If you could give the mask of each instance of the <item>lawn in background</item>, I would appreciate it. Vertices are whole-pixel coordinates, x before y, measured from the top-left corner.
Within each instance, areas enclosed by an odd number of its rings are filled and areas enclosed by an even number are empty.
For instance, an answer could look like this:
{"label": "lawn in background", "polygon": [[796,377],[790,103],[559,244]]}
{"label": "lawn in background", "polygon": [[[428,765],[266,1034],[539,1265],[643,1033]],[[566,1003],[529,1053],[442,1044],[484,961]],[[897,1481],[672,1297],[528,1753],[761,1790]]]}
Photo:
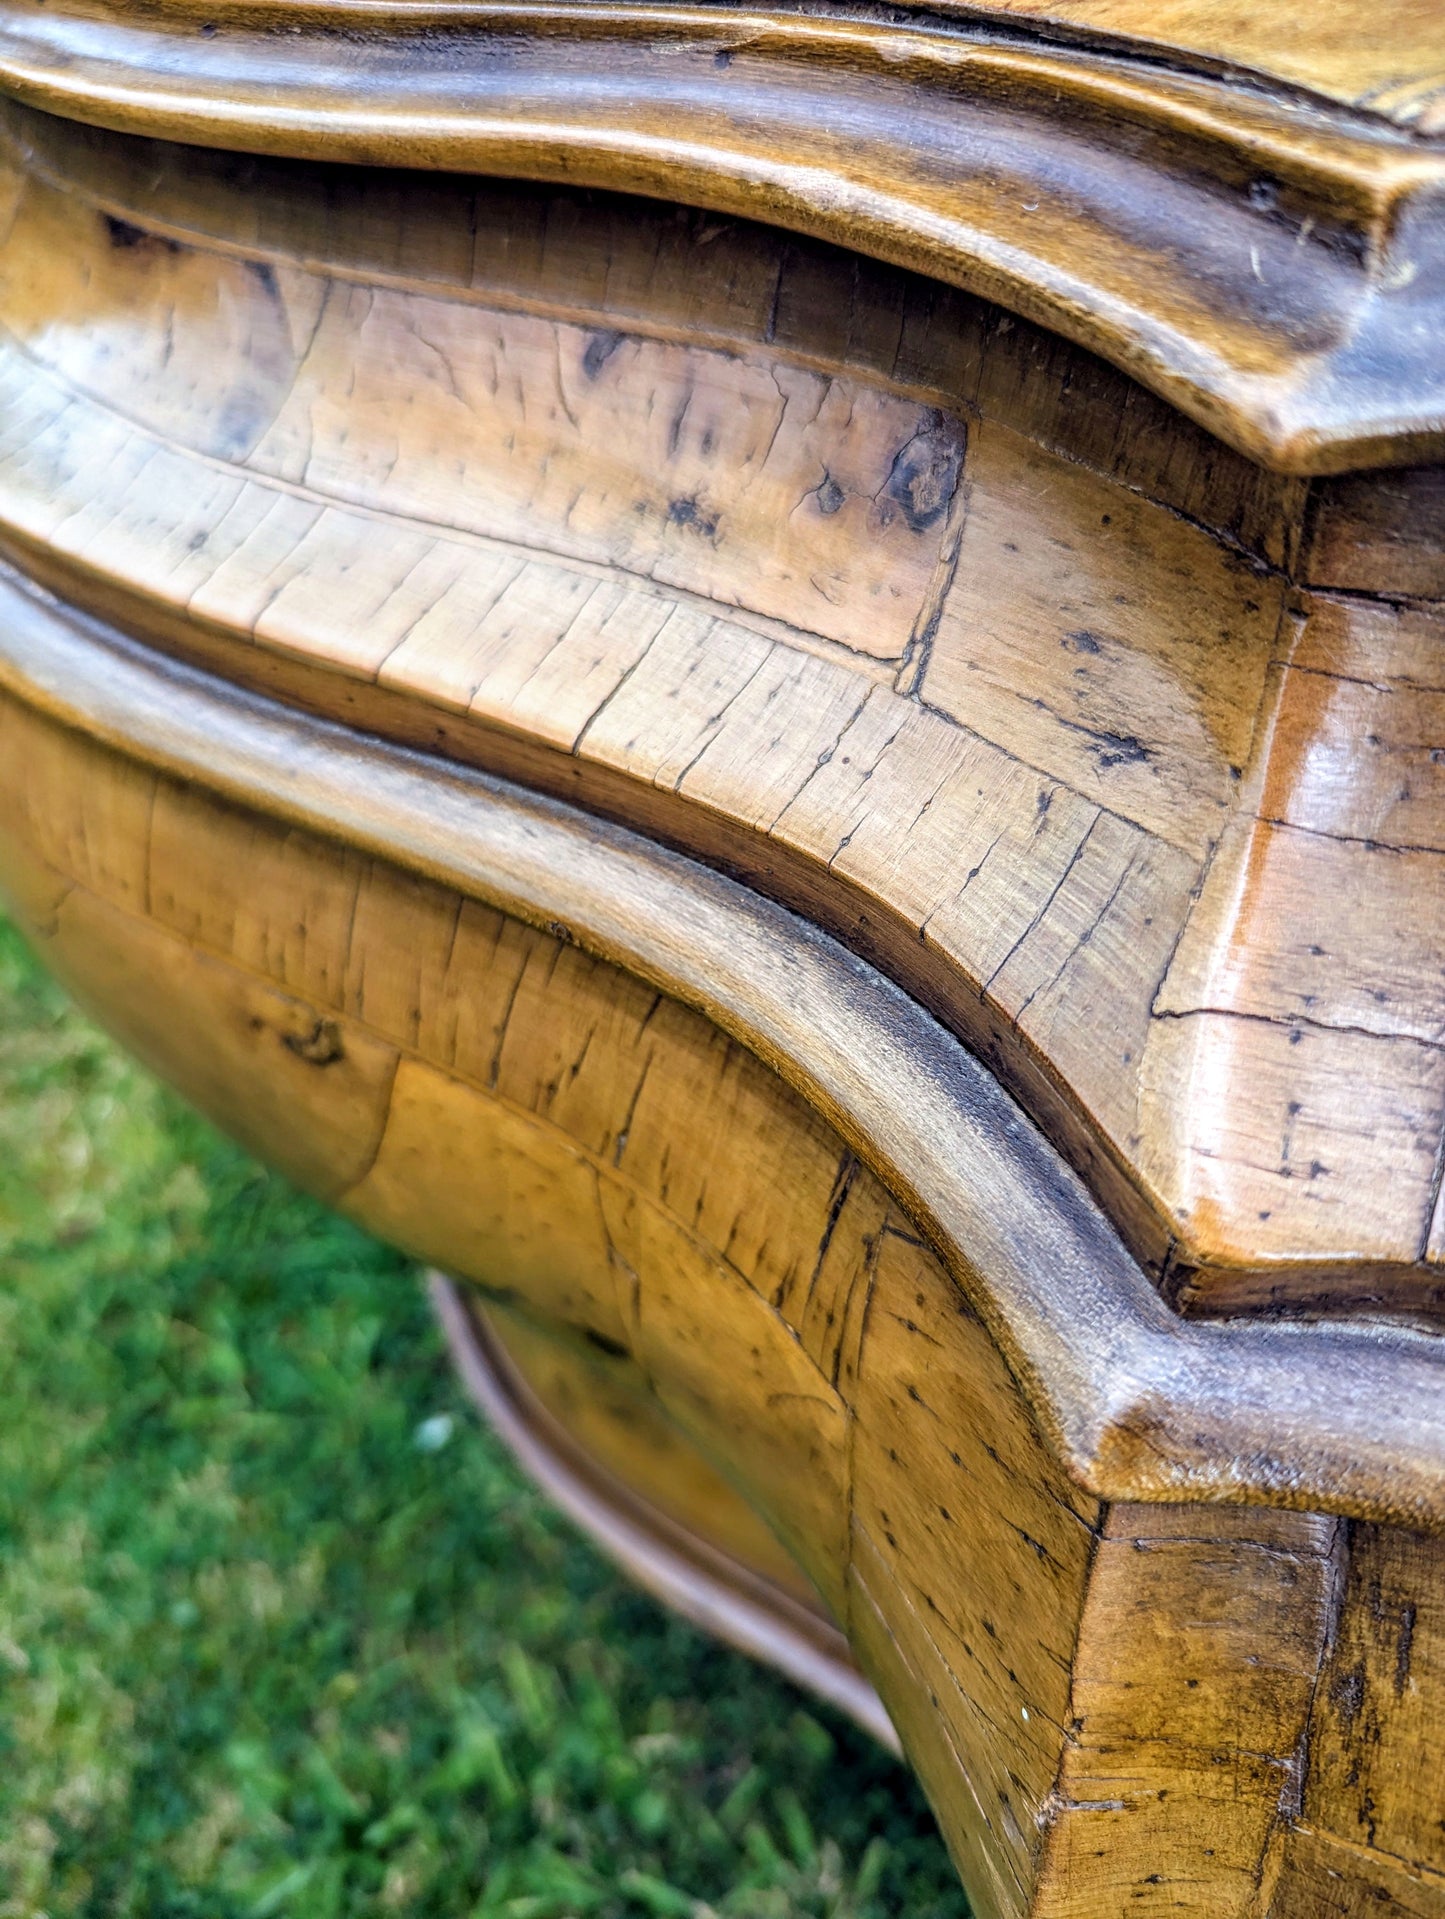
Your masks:
{"label": "lawn in background", "polygon": [[916,1786],[852,1727],[636,1595],[526,1484],[456,1388],[413,1268],[260,1168],[180,1105],[71,1009],[0,920],[0,1914],[5,1919],[319,1919],[396,1911],[420,1919],[612,1919],[612,1915],[857,1915],[859,1919],[960,1919],[967,1910]]}

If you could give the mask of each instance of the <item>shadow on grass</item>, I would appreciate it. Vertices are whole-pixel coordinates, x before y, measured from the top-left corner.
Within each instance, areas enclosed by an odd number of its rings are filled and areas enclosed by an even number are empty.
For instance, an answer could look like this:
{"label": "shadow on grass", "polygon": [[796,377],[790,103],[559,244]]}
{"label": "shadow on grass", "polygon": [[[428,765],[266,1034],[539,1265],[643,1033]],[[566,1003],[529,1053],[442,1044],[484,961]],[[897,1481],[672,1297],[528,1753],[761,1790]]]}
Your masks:
{"label": "shadow on grass", "polygon": [[166,1093],[75,1013],[0,921],[0,1914],[6,1919],[256,1919],[385,1913],[542,1919],[641,1914],[962,1919],[967,1907],[911,1778],[848,1725],[637,1596],[525,1483],[461,1396],[410,1265],[267,1174]]}

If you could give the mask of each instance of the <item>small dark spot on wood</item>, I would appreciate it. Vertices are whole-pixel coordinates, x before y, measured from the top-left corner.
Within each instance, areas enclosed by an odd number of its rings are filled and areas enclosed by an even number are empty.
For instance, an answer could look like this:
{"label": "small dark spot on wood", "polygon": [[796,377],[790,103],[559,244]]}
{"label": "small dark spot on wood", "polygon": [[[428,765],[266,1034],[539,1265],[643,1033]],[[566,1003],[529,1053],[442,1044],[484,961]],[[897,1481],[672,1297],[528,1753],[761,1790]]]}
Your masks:
{"label": "small dark spot on wood", "polygon": [[1366,1686],[1364,1666],[1362,1662],[1339,1675],[1331,1685],[1331,1700],[1343,1723],[1347,1734],[1352,1733],[1364,1702]]}
{"label": "small dark spot on wood", "polygon": [[586,1328],[584,1336],[591,1345],[606,1355],[617,1358],[626,1358],[630,1356],[626,1346],[595,1329]]}
{"label": "small dark spot on wood", "polygon": [[845,503],[846,496],[843,490],[830,474],[825,474],[825,478],[815,493],[819,510],[822,514],[830,516],[837,513]]}
{"label": "small dark spot on wood", "polygon": [[702,506],[694,496],[674,499],[668,507],[667,520],[669,524],[693,530],[709,540],[715,539],[720,518],[717,513]]}
{"label": "small dark spot on wood", "polygon": [[141,229],[127,222],[108,214],[102,214],[102,219],[112,246],[118,249],[127,249],[142,246],[149,236]]}
{"label": "small dark spot on wood", "polygon": [[621,332],[615,329],[597,329],[590,333],[582,357],[583,372],[589,380],[595,380],[607,361],[617,349],[623,338]]}
{"label": "small dark spot on wood", "polygon": [[1402,1609],[1396,1652],[1395,1689],[1397,1697],[1402,1696],[1409,1681],[1412,1649],[1417,1613],[1416,1605],[1408,1602]]}
{"label": "small dark spot on wood", "polygon": [[1103,772],[1122,765],[1146,763],[1152,758],[1149,748],[1137,737],[1104,730],[1091,730],[1094,742],[1093,753],[1097,767]]}
{"label": "small dark spot on wood", "polygon": [[1072,631],[1064,635],[1060,642],[1062,647],[1079,652],[1097,655],[1101,652],[1107,638],[1086,628]]}
{"label": "small dark spot on wood", "polygon": [[120,250],[133,250],[154,249],[174,255],[183,251],[181,242],[150,232],[124,220],[108,214],[101,214],[101,220],[111,247]]}
{"label": "small dark spot on wood", "polygon": [[306,1033],[283,1035],[283,1043],[290,1052],[307,1063],[323,1067],[331,1064],[344,1057],[344,1046],[339,1026],[334,1020],[318,1018]]}
{"label": "small dark spot on wood", "polygon": [[950,415],[935,412],[927,425],[912,437],[895,456],[884,491],[900,507],[910,530],[922,533],[942,521],[956,493],[964,457],[966,431],[962,422]]}

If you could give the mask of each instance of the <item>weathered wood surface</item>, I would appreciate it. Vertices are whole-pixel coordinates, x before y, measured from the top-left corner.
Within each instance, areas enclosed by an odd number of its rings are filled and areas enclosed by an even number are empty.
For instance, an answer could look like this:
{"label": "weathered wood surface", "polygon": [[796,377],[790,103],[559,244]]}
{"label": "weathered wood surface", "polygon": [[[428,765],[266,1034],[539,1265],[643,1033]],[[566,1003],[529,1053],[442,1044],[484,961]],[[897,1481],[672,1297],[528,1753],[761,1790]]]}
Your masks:
{"label": "weathered wood surface", "polygon": [[[90,743],[8,696],[1,707],[0,862],[7,892],[52,965],[133,1045],[232,1130],[374,1228],[484,1284],[531,1326],[515,1349],[542,1393],[626,1472],[632,1442],[608,1395],[645,1393],[675,1442],[649,1445],[632,1475],[652,1497],[778,1579],[778,1565],[708,1475],[720,1469],[798,1557],[882,1695],[928,1788],[980,1914],[1310,1913],[1313,1899],[1334,1847],[1405,1913],[1426,1912],[1440,1825],[1416,1761],[1441,1704],[1436,1540],[1361,1525],[1344,1569],[1340,1522],[1317,1515],[1225,1506],[1103,1504],[1071,1479],[987,1321],[981,1274],[941,1259],[875,1173],[781,1077],[689,1005],[550,932],[383,860],[227,802]],[[577,1352],[617,1374],[579,1410]],[[232,750],[215,726],[214,777],[225,782]],[[155,698],[157,737],[184,730]],[[954,1180],[973,1184],[968,1160],[949,1154]],[[1307,1338],[1294,1339],[1296,1373],[1311,1363]]]}
{"label": "weathered wood surface", "polygon": [[[849,1620],[850,1519],[868,1534],[869,1597],[894,1636],[955,1675],[938,1710],[973,1760],[972,1800],[945,1814],[955,1846],[999,1884],[997,1910],[1020,1910],[1033,1872],[1066,1717],[1068,1661],[1099,1505],[1073,1489],[980,1324],[877,1180],[773,1072],[691,1010],[551,935],[357,854],[348,854],[114,759],[5,706],[5,876],[50,964],[139,1051],[232,1130],[366,1224],[427,1259],[493,1287],[514,1307],[630,1360],[664,1411],[768,1518],[839,1620]],[[914,1526],[886,1511],[913,1483],[955,1500],[959,1513]],[[938,1574],[966,1538],[991,1542],[964,1585]],[[911,1382],[938,1378],[941,1340],[948,1404],[931,1406]],[[956,1780],[932,1780],[939,1802],[959,1798]],[[927,1626],[893,1626],[922,1609]]]}
{"label": "weathered wood surface", "polygon": [[262,0],[230,0],[223,11],[188,0],[146,10],[100,0],[59,10],[40,0],[7,0],[0,12],[0,86],[30,104],[92,123],[244,151],[555,180],[656,196],[805,231],[992,297],[1112,360],[1250,456],[1306,473],[1440,457],[1445,440],[1445,376],[1436,347],[1441,321],[1441,50],[1430,0],[1333,0],[1304,18],[1274,5],[1029,4],[912,10],[549,0],[548,5],[390,6],[383,0],[326,0],[288,16],[284,33]]}
{"label": "weathered wood surface", "polygon": [[[321,177],[62,131],[15,109],[0,286],[0,539],[59,590],[244,683],[560,792],[726,865],[825,924],[907,986],[980,1050],[1080,1170],[1171,1297],[1189,1309],[1370,1304],[1438,1312],[1438,1170],[1445,1129],[1438,954],[1438,550],[1428,479],[1300,483],[1254,470],[1076,352],[962,296],[745,226],[639,206],[396,176]],[[1409,604],[1380,596],[1400,552]]]}
{"label": "weathered wood surface", "polygon": [[[111,636],[0,576],[0,685],[14,702],[8,867],[30,920],[48,925],[55,874],[107,843],[117,781],[94,778],[62,748],[68,733],[120,752],[123,839],[148,832],[154,778],[227,799],[274,830],[299,830],[458,892],[582,949],[693,1008],[768,1065],[837,1133],[922,1227],[1029,1391],[1033,1412],[1076,1481],[1102,1500],[1259,1500],[1430,1527],[1445,1526],[1445,1447],[1435,1338],[1362,1318],[1276,1326],[1263,1319],[1183,1318],[1168,1307],[1071,1174],[988,1072],[915,1003],[846,949],[745,887],[554,801],[251,697]],[[60,723],[27,752],[27,711]],[[135,853],[119,865],[133,888],[145,862]]]}
{"label": "weathered wood surface", "polygon": [[488,1422],[526,1473],[637,1584],[717,1638],[773,1666],[846,1713],[878,1741],[897,1753],[898,1738],[886,1711],[852,1657],[846,1637],[763,1521],[660,1409],[635,1361],[557,1330],[541,1331],[531,1319],[481,1298],[478,1287],[431,1271],[427,1287],[460,1377]]}
{"label": "weathered wood surface", "polygon": [[[1445,1916],[1438,1728],[1445,1723],[1445,1413],[1440,1392],[1445,1112],[1442,468],[1438,64],[1419,9],[1376,15],[1368,59],[1342,55],[1340,6],[1288,42],[1274,13],[1063,0],[905,22],[643,4],[372,20],[338,58],[322,5],[277,35],[252,11],[52,9],[0,5],[0,88],[112,125],[262,150],[254,160],[0,111],[0,881],[43,953],[117,1032],[227,1128],[329,1201],[490,1296],[541,1425],[600,1458],[589,1524],[645,1503],[657,1538],[693,1536],[799,1644],[850,1644],[922,1775],[981,1918]],[[462,164],[571,181],[563,191],[415,171]],[[692,200],[702,211],[579,190],[579,182]]]}
{"label": "weathered wood surface", "polygon": [[1334,0],[1304,16],[1287,0],[1145,0],[992,0],[982,7],[969,0],[938,0],[939,11],[991,16],[1001,23],[1017,20],[1087,35],[1096,44],[1117,44],[1158,57],[1161,50],[1293,85],[1426,133],[1445,132],[1445,50],[1433,0],[1387,0],[1376,8]]}

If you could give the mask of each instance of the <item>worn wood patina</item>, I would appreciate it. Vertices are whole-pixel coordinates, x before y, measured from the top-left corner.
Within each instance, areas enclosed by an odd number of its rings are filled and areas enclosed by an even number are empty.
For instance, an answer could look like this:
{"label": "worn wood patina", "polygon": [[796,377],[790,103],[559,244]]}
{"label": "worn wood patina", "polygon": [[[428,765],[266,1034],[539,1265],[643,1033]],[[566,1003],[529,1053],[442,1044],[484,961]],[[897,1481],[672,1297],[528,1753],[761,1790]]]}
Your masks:
{"label": "worn wood patina", "polygon": [[0,19],[0,880],[47,961],[120,1037],[264,1158],[445,1274],[436,1293],[463,1370],[531,1469],[648,1585],[902,1741],[982,1914],[1445,1915],[1445,1835],[1435,1759],[1445,1725],[1445,1207],[1445,35],[1431,7],[992,6],[910,14],[695,6],[7,5]]}

